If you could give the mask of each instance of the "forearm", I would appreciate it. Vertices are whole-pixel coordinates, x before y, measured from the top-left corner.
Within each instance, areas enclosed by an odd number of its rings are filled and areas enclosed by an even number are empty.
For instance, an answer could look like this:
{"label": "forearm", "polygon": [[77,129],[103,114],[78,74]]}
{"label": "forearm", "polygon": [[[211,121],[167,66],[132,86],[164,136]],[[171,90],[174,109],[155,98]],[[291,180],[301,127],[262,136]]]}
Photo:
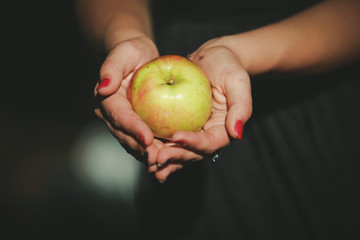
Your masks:
{"label": "forearm", "polygon": [[359,26],[360,18],[360,1],[354,1],[341,0],[337,1],[325,1],[313,7],[290,18],[274,24],[252,31],[232,36],[227,38],[227,45],[235,54],[250,74],[256,74],[273,71],[319,71],[343,64],[354,59],[360,55],[360,30]]}
{"label": "forearm", "polygon": [[81,23],[87,35],[95,42],[104,46],[108,51],[119,43],[126,40],[137,37],[144,36],[152,38],[152,32],[151,19],[148,7],[148,0],[78,0],[77,4]]}

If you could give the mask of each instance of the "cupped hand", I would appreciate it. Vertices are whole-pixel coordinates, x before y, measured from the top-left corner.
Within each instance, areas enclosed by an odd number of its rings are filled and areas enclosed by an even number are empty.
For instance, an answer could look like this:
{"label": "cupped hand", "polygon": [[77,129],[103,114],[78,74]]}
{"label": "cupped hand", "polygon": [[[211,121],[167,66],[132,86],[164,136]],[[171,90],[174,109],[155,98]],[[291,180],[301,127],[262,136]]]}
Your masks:
{"label": "cupped hand", "polygon": [[165,181],[170,174],[179,169],[189,162],[201,160],[209,156],[217,150],[229,144],[230,139],[241,139],[243,127],[243,125],[250,117],[252,113],[252,103],[250,77],[247,73],[231,50],[222,43],[223,39],[215,39],[206,43],[191,55],[190,59],[201,67],[211,82],[213,95],[212,114],[201,132],[190,132],[180,131],[175,133],[172,137],[171,143],[167,144],[159,150],[156,161],[162,167],[155,172],[155,176],[160,182]]}
{"label": "cupped hand", "polygon": [[[129,85],[130,80],[135,71],[145,63],[159,56],[156,45],[149,39],[145,37],[138,37],[117,44],[109,53],[100,70],[100,82],[96,84],[94,91],[96,101],[95,112],[97,116],[105,122],[108,128],[113,135],[121,144],[126,149],[132,154],[140,160],[148,161],[149,165],[154,164],[156,160],[156,156],[161,142],[154,141],[154,137],[150,129],[133,110],[131,105],[126,96],[126,91]],[[148,155],[146,160],[141,156]]]}

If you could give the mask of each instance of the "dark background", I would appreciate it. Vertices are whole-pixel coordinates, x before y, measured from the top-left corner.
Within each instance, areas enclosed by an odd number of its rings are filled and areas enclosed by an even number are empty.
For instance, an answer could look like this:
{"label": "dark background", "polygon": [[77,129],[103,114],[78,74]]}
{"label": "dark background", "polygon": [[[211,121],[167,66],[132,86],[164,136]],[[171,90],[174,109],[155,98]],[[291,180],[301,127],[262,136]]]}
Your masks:
{"label": "dark background", "polygon": [[[95,53],[82,34],[78,21],[74,1],[69,0],[57,1],[24,1],[8,1],[2,5],[0,47],[2,76],[0,122],[0,209],[1,230],[4,234],[9,233],[14,237],[39,237],[49,239],[71,237],[98,237],[102,239],[127,239],[136,238],[141,229],[138,229],[126,203],[116,198],[110,198],[97,194],[79,181],[72,171],[69,155],[76,140],[86,126],[94,121],[99,122],[93,114],[92,92],[104,56]],[[276,85],[263,82],[253,85],[254,93],[254,102],[257,112],[253,117],[259,117],[258,113],[265,114],[281,104],[290,105],[307,95],[316,95],[323,87],[323,83],[310,87],[302,82],[291,82],[284,86],[282,81]],[[199,34],[198,25],[194,30],[199,38],[190,50],[194,50],[201,43],[209,38],[209,28],[204,28]],[[325,79],[328,89],[339,83],[337,75],[330,72],[333,80]],[[162,41],[162,53],[170,54],[174,44],[169,47]],[[176,53],[186,54],[189,49],[175,49]],[[264,102],[257,101],[256,95],[268,100]],[[228,26],[225,32],[239,31]],[[264,22],[273,20],[271,15]],[[356,65],[349,69],[356,72]],[[244,30],[255,26],[244,26]],[[183,41],[174,34],[173,38]],[[164,39],[170,39],[165,36],[158,35]],[[283,98],[291,99],[284,103]],[[291,91],[283,91],[290,87]],[[166,29],[166,34],[172,29]],[[222,30],[223,25],[217,27]],[[280,84],[284,89],[279,88]]]}
{"label": "dark background", "polygon": [[9,1],[2,3],[1,30],[1,70],[0,150],[0,192],[1,232],[13,239],[20,237],[41,237],[51,239],[79,236],[105,237],[118,236],[128,239],[133,236],[133,227],[122,202],[117,199],[106,198],[96,194],[85,187],[76,178],[70,168],[69,154],[77,136],[88,123],[96,119],[93,113],[92,93],[93,87],[98,78],[99,67],[103,59],[99,55],[95,55],[83,36],[79,26],[73,0],[57,1],[42,1]]}

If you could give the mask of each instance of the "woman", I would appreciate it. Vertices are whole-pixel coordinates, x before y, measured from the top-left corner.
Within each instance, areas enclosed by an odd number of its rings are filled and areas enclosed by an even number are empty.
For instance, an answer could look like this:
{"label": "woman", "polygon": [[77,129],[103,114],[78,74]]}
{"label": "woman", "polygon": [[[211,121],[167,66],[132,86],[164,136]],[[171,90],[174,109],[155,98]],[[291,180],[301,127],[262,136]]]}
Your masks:
{"label": "woman", "polygon": [[[351,81],[360,75],[353,74],[360,51],[360,2],[348,0],[310,1],[237,1],[233,0],[215,1],[180,2],[158,1],[124,0],[78,0],[84,27],[92,38],[109,52],[100,71],[100,79],[95,88],[95,96],[100,100],[95,112],[107,125],[109,129],[122,145],[146,157],[148,164],[147,168],[161,182],[169,181],[161,186],[145,178],[140,197],[145,201],[142,218],[147,224],[147,234],[160,229],[157,236],[190,239],[243,237],[251,239],[269,237],[289,239],[324,238],[335,238],[343,234],[354,234],[359,208],[355,202],[360,198],[355,187],[360,182],[356,174],[359,165],[352,160],[360,155],[355,151],[358,141],[355,134],[360,133],[356,122],[359,118],[358,81]],[[125,95],[126,89],[134,71],[143,64],[160,55],[167,54],[190,54],[189,58],[201,67],[208,76],[213,88],[213,114],[200,133],[180,132],[174,134],[170,143],[164,143],[154,138],[150,129],[133,111]],[[219,148],[223,152],[214,165],[208,157],[218,153]],[[197,162],[170,177],[168,177],[189,162]],[[348,218],[345,224],[340,218]],[[344,192],[344,186],[350,187]]]}

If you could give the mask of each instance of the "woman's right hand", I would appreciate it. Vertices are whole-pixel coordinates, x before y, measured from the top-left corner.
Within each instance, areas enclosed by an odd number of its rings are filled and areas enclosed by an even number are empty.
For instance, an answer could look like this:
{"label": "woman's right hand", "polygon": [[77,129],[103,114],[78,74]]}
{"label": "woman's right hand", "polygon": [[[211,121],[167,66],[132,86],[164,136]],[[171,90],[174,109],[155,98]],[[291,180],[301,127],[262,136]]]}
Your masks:
{"label": "woman's right hand", "polygon": [[159,56],[158,50],[152,40],[146,37],[138,37],[118,43],[109,53],[100,70],[100,81],[95,85],[94,93],[96,101],[95,114],[104,121],[108,128],[115,138],[119,141],[122,146],[135,156],[147,155],[147,159],[141,159],[147,161],[149,165],[155,164],[158,148],[152,132],[149,128],[133,110],[131,105],[127,98],[126,93],[130,81],[135,71],[145,63]]}

